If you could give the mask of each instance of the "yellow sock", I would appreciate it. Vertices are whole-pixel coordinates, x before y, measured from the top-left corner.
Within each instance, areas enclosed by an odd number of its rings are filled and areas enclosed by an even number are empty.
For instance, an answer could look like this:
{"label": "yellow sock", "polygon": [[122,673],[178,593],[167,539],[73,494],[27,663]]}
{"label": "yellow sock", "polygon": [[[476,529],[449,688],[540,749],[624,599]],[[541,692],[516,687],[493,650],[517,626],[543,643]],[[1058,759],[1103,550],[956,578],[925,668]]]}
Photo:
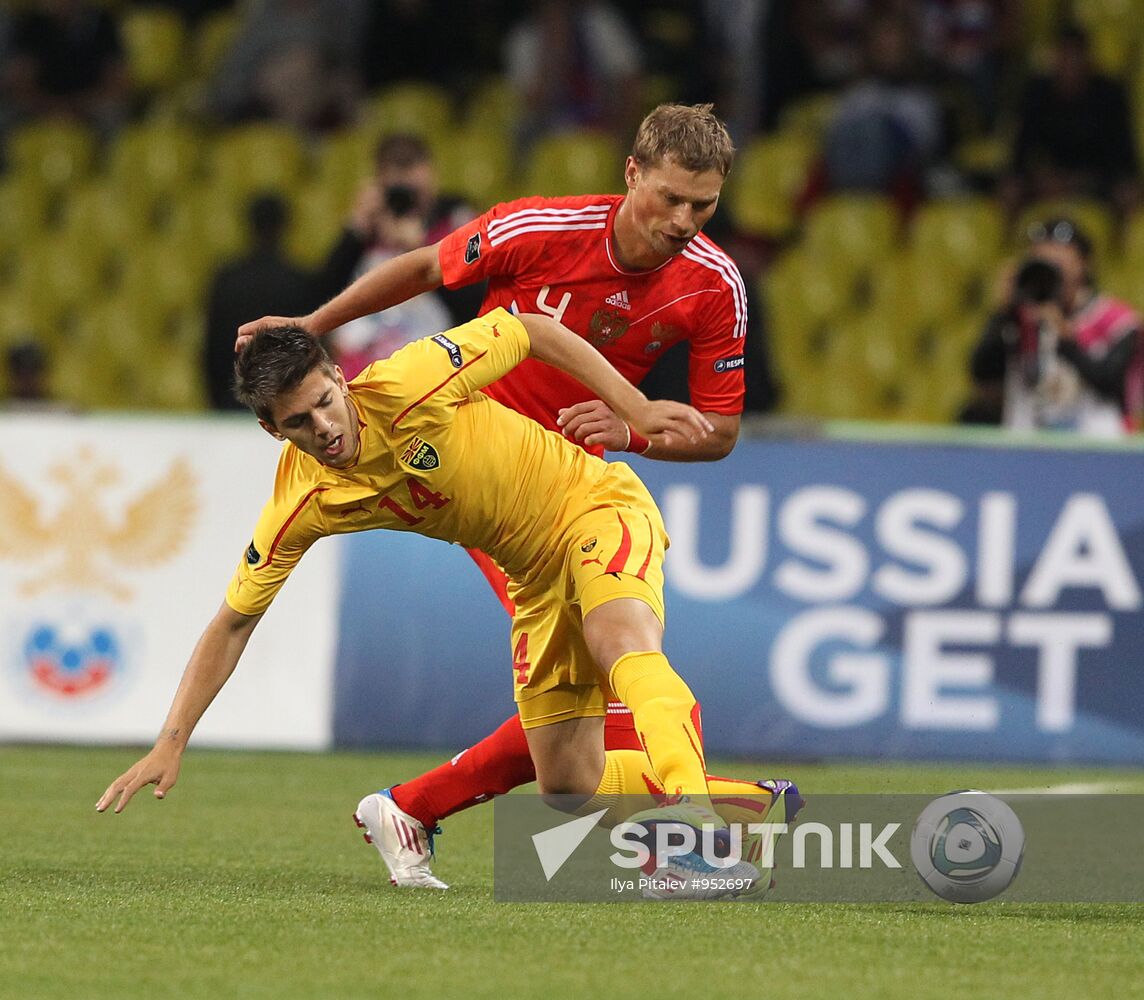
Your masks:
{"label": "yellow sock", "polygon": [[580,815],[586,815],[606,807],[609,811],[601,820],[601,825],[613,826],[637,812],[654,807],[662,799],[662,791],[653,773],[649,759],[643,751],[626,749],[606,751],[604,771],[597,792],[575,812]]}
{"label": "yellow sock", "polygon": [[637,732],[649,759],[656,778],[669,795],[688,795],[700,806],[710,808],[697,702],[685,682],[677,675],[662,652],[630,652],[618,659],[609,672],[609,682],[616,695],[632,712]]}

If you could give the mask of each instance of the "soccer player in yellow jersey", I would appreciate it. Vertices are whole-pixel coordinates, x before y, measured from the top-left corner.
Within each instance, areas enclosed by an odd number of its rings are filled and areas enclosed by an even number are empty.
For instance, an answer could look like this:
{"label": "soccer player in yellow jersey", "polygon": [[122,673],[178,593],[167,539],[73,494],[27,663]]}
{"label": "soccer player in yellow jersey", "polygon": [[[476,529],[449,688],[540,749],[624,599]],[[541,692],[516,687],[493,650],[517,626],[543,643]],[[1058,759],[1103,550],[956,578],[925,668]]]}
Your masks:
{"label": "soccer player in yellow jersey", "polygon": [[[672,798],[667,809],[630,819],[724,827],[708,798],[697,704],[663,654],[662,560],[667,541],[661,517],[648,491],[626,464],[604,462],[479,391],[530,356],[575,376],[649,441],[700,440],[713,430],[706,416],[681,403],[648,400],[587,343],[546,315],[514,316],[500,307],[453,330],[411,344],[347,383],[316,340],[297,327],[266,330],[246,345],[236,365],[236,392],[283,447],[273,491],[219,609],[192,653],[160,736],[152,750],[108,787],[95,808],[120,812],[140,788],[153,783],[159,799],[174,785],[191,731],[236,666],[255,626],[308,547],[322,536],[379,528],[410,531],[486,551],[506,570],[517,611],[512,628],[515,695],[542,793],[590,809],[617,804],[617,795],[647,793],[643,773],[653,774]],[[632,710],[646,752],[603,750],[604,714],[611,691]],[[680,860],[682,873],[702,871],[703,859],[697,855]],[[742,862],[722,876],[758,876],[752,865]]]}

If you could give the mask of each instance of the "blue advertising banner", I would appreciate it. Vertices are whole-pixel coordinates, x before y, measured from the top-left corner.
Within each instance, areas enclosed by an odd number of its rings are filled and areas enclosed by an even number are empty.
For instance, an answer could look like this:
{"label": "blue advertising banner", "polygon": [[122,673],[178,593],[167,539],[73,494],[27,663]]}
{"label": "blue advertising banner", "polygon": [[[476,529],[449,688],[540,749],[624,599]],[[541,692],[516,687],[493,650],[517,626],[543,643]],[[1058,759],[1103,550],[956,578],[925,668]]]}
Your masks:
{"label": "blue advertising banner", "polygon": [[[1144,452],[1000,448],[957,443],[743,440],[729,459],[704,466],[632,461],[660,504],[673,543],[667,557],[667,653],[702,701],[705,739],[710,752],[752,756],[854,756],[1110,762],[1144,762],[1144,694],[1141,572],[1144,568]],[[507,619],[465,552],[416,538],[374,533],[347,539],[341,641],[337,667],[335,741],[343,743],[466,747],[512,711]]]}

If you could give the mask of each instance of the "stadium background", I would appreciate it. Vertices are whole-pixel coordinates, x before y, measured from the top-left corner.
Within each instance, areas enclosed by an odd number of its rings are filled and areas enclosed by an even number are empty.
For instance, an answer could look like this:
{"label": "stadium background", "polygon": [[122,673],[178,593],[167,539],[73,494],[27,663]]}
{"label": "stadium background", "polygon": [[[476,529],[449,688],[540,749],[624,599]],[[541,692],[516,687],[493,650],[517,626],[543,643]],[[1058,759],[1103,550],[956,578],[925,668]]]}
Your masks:
{"label": "stadium background", "polygon": [[[721,99],[741,147],[716,226],[758,298],[751,355],[769,365],[778,393],[760,398],[731,460],[695,468],[640,463],[677,538],[669,584],[673,653],[707,705],[707,736],[713,751],[741,755],[980,757],[1032,761],[1142,763],[1144,690],[1135,664],[1140,635],[1139,443],[1132,437],[1109,447],[1066,437],[1019,438],[954,425],[969,390],[968,355],[987,317],[997,268],[1017,253],[1029,219],[1070,213],[1093,233],[1101,285],[1144,306],[1144,212],[1129,214],[1096,197],[1007,205],[996,193],[1007,172],[1021,84],[1048,63],[1056,31],[1072,17],[1084,23],[1100,68],[1126,85],[1137,139],[1144,136],[1144,14],[1132,0],[1075,3],[993,3],[979,44],[998,68],[989,114],[967,112],[959,89],[939,73],[920,78],[946,109],[946,142],[915,192],[849,193],[820,190],[823,139],[848,77],[819,78],[749,110],[719,70],[731,57],[712,43],[704,6],[673,2],[615,5],[642,55],[631,109],[636,118],[661,99]],[[0,558],[5,631],[0,739],[116,742],[149,738],[200,623],[209,615],[259,508],[274,449],[239,418],[208,414],[203,380],[204,298],[215,268],[243,251],[248,199],[274,190],[292,207],[288,249],[298,266],[316,267],[338,235],[380,135],[400,131],[422,135],[436,156],[443,188],[479,208],[516,195],[618,190],[633,120],[570,128],[540,127],[521,145],[521,101],[505,72],[503,41],[530,12],[530,4],[467,4],[459,26],[481,29],[441,55],[442,33],[404,37],[406,76],[391,80],[385,49],[352,60],[355,98],[342,118],[299,126],[212,111],[211,83],[262,4],[108,2],[96,5],[118,25],[129,84],[115,126],[65,117],[6,117],[0,193],[0,345],[37,344],[48,360],[47,400],[12,404],[0,420],[0,514],[9,526]],[[512,710],[501,684],[503,623],[476,573],[418,538],[335,539],[292,582],[235,682],[205,722],[199,738],[218,745],[460,747]],[[832,15],[830,43],[853,49],[875,7],[921,16],[960,4],[806,4]],[[759,7],[762,24],[799,31],[798,4]],[[782,36],[761,42],[760,55],[781,66]],[[421,11],[430,30],[441,6],[393,4]],[[26,3],[4,11],[9,29]]]}

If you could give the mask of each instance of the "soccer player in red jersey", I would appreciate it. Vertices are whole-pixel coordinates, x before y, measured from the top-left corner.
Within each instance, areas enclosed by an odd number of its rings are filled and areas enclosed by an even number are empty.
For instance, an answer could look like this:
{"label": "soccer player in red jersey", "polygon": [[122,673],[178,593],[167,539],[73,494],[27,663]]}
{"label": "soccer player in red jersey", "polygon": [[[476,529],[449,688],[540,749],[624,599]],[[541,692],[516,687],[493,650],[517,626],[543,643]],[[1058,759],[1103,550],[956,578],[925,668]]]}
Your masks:
{"label": "soccer player in red jersey", "polygon": [[[438,242],[381,263],[316,311],[304,317],[265,317],[239,327],[238,347],[262,328],[294,323],[316,336],[429,290],[489,281],[481,313],[497,307],[549,315],[592,343],[628,380],[638,385],[665,350],[683,339],[690,343],[689,388],[691,402],[715,428],[702,442],[643,438],[577,381],[554,368],[529,359],[485,390],[486,394],[593,451],[626,451],[668,461],[718,460],[729,453],[737,442],[744,395],[743,362],[747,315],[745,286],[733,260],[700,231],[715,210],[735,152],[730,137],[710,106],[659,105],[642,121],[624,168],[625,194],[522,199],[494,207]],[[377,844],[397,884],[445,887],[429,871],[431,834],[440,818],[535,779],[520,720],[515,716],[478,744],[432,771],[384,792],[392,806],[393,844]],[[616,701],[608,709],[605,739],[610,750],[641,747],[627,710]],[[751,781],[715,778],[709,783],[713,799],[748,800],[776,790]],[[502,571],[481,552],[471,553],[511,614]]]}

